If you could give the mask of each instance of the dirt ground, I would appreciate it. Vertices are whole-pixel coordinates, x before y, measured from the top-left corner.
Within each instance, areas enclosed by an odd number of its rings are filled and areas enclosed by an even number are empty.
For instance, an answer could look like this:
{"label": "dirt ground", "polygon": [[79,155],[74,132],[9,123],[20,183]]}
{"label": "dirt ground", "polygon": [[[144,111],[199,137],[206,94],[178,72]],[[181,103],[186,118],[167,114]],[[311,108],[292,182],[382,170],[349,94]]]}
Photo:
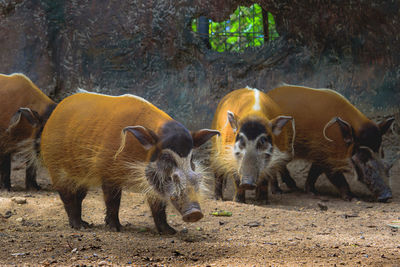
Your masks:
{"label": "dirt ground", "polygon": [[[67,217],[58,194],[52,190],[49,178],[43,169],[38,180],[44,190],[24,192],[24,171],[22,162],[13,163],[12,192],[0,191],[0,265],[46,265],[101,266],[111,265],[188,266],[297,266],[301,265],[308,266],[400,266],[400,234],[396,224],[400,226],[400,163],[398,160],[391,172],[390,182],[394,196],[390,203],[380,203],[372,202],[367,190],[358,184],[351,175],[347,176],[352,189],[360,198],[347,202],[340,199],[325,177],[320,177],[316,188],[321,192],[321,196],[312,196],[300,192],[271,195],[270,205],[259,205],[253,201],[254,193],[248,192],[249,204],[240,204],[230,201],[232,197],[232,185],[229,183],[225,193],[227,201],[218,201],[207,199],[201,204],[205,217],[197,223],[184,223],[176,210],[168,208],[168,221],[179,232],[175,235],[162,236],[157,233],[148,207],[145,202],[142,195],[125,190],[123,193],[120,214],[121,223],[124,227],[121,232],[111,232],[104,224],[105,209],[100,188],[91,190],[83,203],[83,219],[94,224],[93,228],[84,230],[74,230],[69,227]],[[299,186],[303,186],[309,165],[302,162],[291,164],[290,169]],[[391,155],[399,154],[398,137],[393,137],[390,147]],[[231,217],[212,216],[211,212],[222,210],[233,212]],[[27,200],[25,204],[17,204],[11,197],[21,197]]]}

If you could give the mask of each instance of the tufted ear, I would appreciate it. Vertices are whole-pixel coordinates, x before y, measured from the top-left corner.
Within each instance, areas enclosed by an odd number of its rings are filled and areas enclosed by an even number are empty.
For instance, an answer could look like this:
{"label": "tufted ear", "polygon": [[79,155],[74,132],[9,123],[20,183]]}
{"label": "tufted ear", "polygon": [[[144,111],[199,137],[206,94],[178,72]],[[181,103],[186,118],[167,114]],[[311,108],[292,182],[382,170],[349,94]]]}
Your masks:
{"label": "tufted ear", "polygon": [[9,132],[18,125],[22,117],[26,119],[32,126],[32,127],[36,127],[40,124],[41,120],[40,121],[39,115],[36,111],[32,110],[29,108],[22,107],[18,109],[18,110],[11,118],[10,120],[8,129],[5,131]]}
{"label": "tufted ear", "polygon": [[220,132],[216,130],[204,129],[194,132],[191,133],[194,147],[197,148],[203,144],[215,135],[220,135]]}
{"label": "tufted ear", "polygon": [[272,133],[276,136],[280,134],[283,128],[286,124],[289,121],[293,119],[293,117],[289,116],[278,116],[270,121],[269,126],[271,127]]}
{"label": "tufted ear", "polygon": [[232,112],[228,110],[227,113],[228,120],[235,134],[238,129],[238,123],[237,119],[238,120],[236,115]]}
{"label": "tufted ear", "polygon": [[390,127],[394,121],[396,119],[392,117],[391,118],[387,118],[389,119],[383,121],[378,124],[379,130],[380,128],[381,135],[384,135]]}
{"label": "tufted ear", "polygon": [[157,143],[159,139],[156,133],[155,133],[151,130],[142,126],[128,126],[123,129],[123,131],[124,135],[127,131],[133,134],[143,146],[147,151]]}

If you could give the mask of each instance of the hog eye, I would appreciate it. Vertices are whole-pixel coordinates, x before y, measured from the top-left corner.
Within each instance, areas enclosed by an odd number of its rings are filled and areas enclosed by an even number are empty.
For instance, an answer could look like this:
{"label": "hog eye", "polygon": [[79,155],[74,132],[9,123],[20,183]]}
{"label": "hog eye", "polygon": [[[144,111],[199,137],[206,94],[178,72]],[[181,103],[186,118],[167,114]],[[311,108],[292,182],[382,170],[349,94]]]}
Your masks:
{"label": "hog eye", "polygon": [[174,159],[171,154],[166,153],[164,153],[160,156],[159,160],[167,164],[172,164],[170,165],[176,166],[176,163]]}

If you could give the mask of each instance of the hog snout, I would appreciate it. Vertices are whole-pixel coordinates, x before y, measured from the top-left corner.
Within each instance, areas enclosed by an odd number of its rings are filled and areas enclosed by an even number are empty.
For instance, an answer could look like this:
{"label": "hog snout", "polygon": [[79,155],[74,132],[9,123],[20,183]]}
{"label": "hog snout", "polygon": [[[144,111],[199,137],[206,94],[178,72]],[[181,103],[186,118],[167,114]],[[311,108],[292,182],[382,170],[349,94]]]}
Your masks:
{"label": "hog snout", "polygon": [[203,218],[203,214],[201,211],[200,205],[197,203],[195,202],[191,202],[185,210],[182,217],[183,221],[188,222],[194,222],[198,221]]}
{"label": "hog snout", "polygon": [[379,198],[377,198],[379,202],[386,202],[390,199],[392,198],[392,193],[390,189],[388,188],[387,188],[377,197]]}
{"label": "hog snout", "polygon": [[255,179],[251,177],[247,176],[248,177],[244,176],[246,177],[242,177],[239,187],[244,190],[251,190],[255,189],[256,186]]}

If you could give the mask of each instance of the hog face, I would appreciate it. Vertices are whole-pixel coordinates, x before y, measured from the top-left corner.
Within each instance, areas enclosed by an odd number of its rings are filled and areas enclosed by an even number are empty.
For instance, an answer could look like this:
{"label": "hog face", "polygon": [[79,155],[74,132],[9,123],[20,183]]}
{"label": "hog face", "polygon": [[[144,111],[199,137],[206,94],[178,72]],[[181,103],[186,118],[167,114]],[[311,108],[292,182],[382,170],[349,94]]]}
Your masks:
{"label": "hog face", "polygon": [[149,164],[146,170],[146,176],[153,189],[165,199],[168,199],[181,214],[182,218],[185,222],[194,222],[200,220],[203,216],[200,206],[199,201],[203,184],[203,177],[194,171],[194,164],[192,158],[192,151],[187,155],[182,157],[177,153],[169,149],[165,149],[160,152],[159,158]]}
{"label": "hog face", "polygon": [[390,188],[384,183],[384,178],[387,178],[388,171],[380,156],[370,148],[365,146],[361,146],[355,149],[355,153],[351,158],[351,160],[358,176],[358,180],[365,184],[378,200],[378,201],[385,202],[392,197],[392,193]]}
{"label": "hog face", "polygon": [[269,164],[272,160],[274,149],[278,149],[274,147],[274,138],[281,133],[282,129],[292,117],[286,116],[278,116],[270,121],[264,118],[253,116],[242,121],[239,121],[237,116],[228,110],[228,119],[233,130],[236,135],[235,142],[233,148],[234,156],[237,162],[238,172],[240,179],[240,188],[247,190],[248,189],[254,189],[257,185],[261,183],[268,171]]}
{"label": "hog face", "polygon": [[153,190],[159,197],[171,201],[172,205],[182,214],[182,219],[186,222],[194,222],[200,220],[203,216],[199,203],[201,192],[203,188],[203,179],[201,175],[195,172],[195,166],[192,159],[193,151],[219,132],[212,130],[204,129],[194,132],[190,132],[181,124],[175,121],[169,121],[162,126],[158,134],[148,128],[141,126],[130,126],[125,128],[124,131],[129,131],[138,139],[145,149],[149,150],[150,158],[145,173],[148,183]]}

